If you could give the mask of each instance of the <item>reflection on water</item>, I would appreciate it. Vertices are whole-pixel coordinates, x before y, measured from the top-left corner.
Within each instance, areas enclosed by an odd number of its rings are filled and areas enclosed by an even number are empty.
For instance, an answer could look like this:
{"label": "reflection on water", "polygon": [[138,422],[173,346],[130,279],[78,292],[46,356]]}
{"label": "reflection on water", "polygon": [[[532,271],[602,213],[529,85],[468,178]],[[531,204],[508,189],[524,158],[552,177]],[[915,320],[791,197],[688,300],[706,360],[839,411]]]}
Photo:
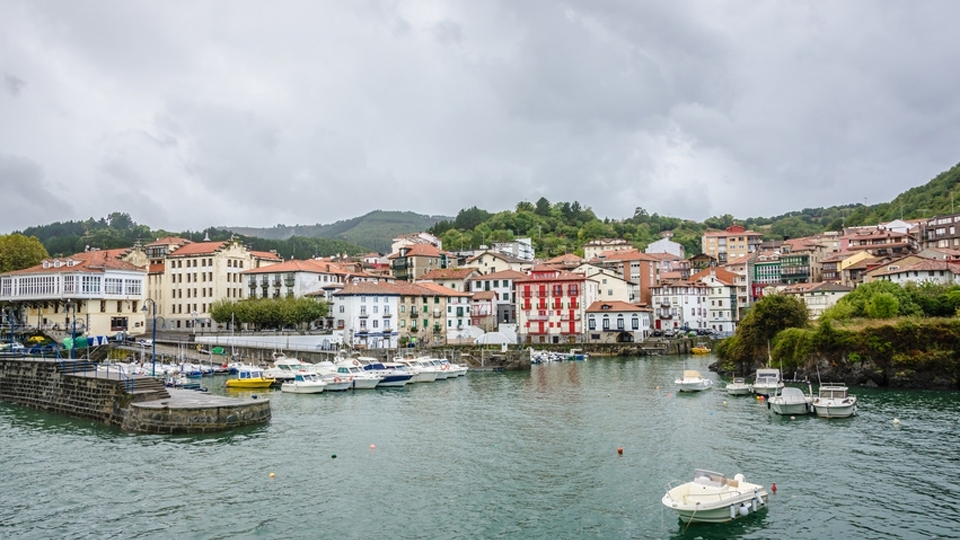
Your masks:
{"label": "reflection on water", "polygon": [[[685,364],[681,357],[606,359],[535,366],[530,373],[481,374],[394,390],[296,396],[268,390],[256,393],[271,400],[273,418],[269,424],[212,435],[133,435],[102,425],[0,403],[4,489],[0,494],[0,536],[23,538],[78,537],[167,538],[320,538],[723,538],[947,538],[960,528],[958,457],[960,400],[954,392],[910,392],[855,388],[862,407],[857,417],[843,420],[777,417],[752,396],[728,396],[719,384],[705,393],[679,394],[672,385]],[[727,524],[686,526],[659,503],[668,482],[687,481],[697,467],[746,476],[749,481],[779,486],[767,511]],[[687,366],[716,379],[706,368],[712,357],[686,359]],[[210,391],[223,392],[222,380],[213,380]]]}

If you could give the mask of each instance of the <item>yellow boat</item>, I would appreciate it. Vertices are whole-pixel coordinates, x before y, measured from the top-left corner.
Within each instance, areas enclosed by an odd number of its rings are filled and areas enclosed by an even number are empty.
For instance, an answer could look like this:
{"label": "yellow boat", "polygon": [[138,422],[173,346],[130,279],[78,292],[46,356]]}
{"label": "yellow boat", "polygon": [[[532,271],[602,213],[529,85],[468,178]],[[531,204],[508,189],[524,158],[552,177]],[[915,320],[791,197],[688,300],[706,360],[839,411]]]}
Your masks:
{"label": "yellow boat", "polygon": [[263,370],[253,367],[244,366],[239,368],[238,373],[238,378],[234,379],[229,379],[225,382],[227,388],[245,389],[258,388],[267,388],[274,384],[276,379],[265,377]]}
{"label": "yellow boat", "polygon": [[704,345],[699,345],[691,348],[691,353],[698,355],[709,354],[712,350]]}

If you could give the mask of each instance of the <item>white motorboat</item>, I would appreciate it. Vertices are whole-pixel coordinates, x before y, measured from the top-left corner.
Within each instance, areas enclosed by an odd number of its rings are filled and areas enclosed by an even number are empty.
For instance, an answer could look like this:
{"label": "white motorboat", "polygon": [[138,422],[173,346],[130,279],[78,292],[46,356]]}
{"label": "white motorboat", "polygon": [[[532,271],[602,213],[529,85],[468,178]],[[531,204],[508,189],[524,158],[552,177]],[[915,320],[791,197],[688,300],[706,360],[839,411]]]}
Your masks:
{"label": "white motorboat", "polygon": [[360,367],[352,364],[352,360],[346,360],[336,362],[337,369],[336,372],[342,379],[346,378],[351,384],[350,388],[355,389],[374,389],[380,382],[383,377],[364,370]]}
{"label": "white motorboat", "polygon": [[309,372],[313,373],[317,372],[313,364],[306,363],[296,358],[287,357],[282,354],[274,353],[273,358],[273,366],[264,370],[265,376],[270,377],[282,382],[287,381],[294,380],[296,374]]}
{"label": "white motorboat", "polygon": [[299,372],[294,375],[294,380],[285,381],[281,385],[281,391],[291,393],[308,394],[319,393],[323,392],[327,385],[316,373],[308,372]]}
{"label": "white motorboat", "polygon": [[818,396],[812,400],[812,404],[817,416],[828,418],[845,418],[855,415],[857,411],[857,397],[848,393],[848,387],[841,383],[825,383],[820,386],[818,390]]}
{"label": "white motorboat", "polygon": [[753,387],[746,382],[745,378],[741,377],[735,377],[732,382],[726,384],[725,387],[726,392],[731,395],[747,395],[753,393]]}
{"label": "white motorboat", "polygon": [[760,368],[756,370],[755,380],[752,386],[754,394],[759,395],[768,396],[776,394],[781,389],[785,387],[782,381],[780,369],[770,368]]}
{"label": "white motorboat", "polygon": [[450,374],[447,378],[452,378],[462,376],[466,374],[469,368],[466,365],[450,363],[446,358],[441,358],[437,360],[439,361],[441,370],[447,370]]}
{"label": "white motorboat", "polygon": [[450,370],[448,363],[446,369],[439,359],[428,357],[422,357],[417,360],[422,365],[421,366],[433,368],[437,373],[436,380],[442,380],[450,378],[456,378],[457,374]]}
{"label": "white motorboat", "polygon": [[682,392],[693,392],[706,390],[712,388],[712,380],[703,378],[698,370],[684,370],[683,375],[679,378],[675,380],[675,384],[678,386],[678,390]]}
{"label": "white motorboat", "polygon": [[803,415],[813,411],[812,401],[813,403],[812,390],[810,395],[803,393],[801,389],[792,387],[785,387],[777,394],[772,396],[767,399],[767,407],[777,414],[784,415]]}
{"label": "white motorboat", "polygon": [[374,374],[382,377],[381,381],[378,383],[378,387],[403,387],[411,381],[413,375],[400,368],[390,369],[377,359],[370,357],[359,357],[355,359],[359,367]]}
{"label": "white motorboat", "polygon": [[716,523],[729,521],[755,513],[765,507],[769,500],[769,494],[763,486],[746,482],[744,475],[738,473],[732,480],[723,474],[697,469],[694,474],[693,481],[674,486],[668,484],[668,490],[662,499],[662,504],[678,513],[680,520],[686,523],[693,522]]}
{"label": "white motorboat", "polygon": [[[394,364],[402,366],[404,370],[414,375],[410,382],[416,383],[423,382],[434,382],[437,378],[438,374],[438,370],[434,368],[421,365],[416,359],[408,358],[403,358],[397,357]],[[390,367],[390,363],[385,363],[386,367]]]}

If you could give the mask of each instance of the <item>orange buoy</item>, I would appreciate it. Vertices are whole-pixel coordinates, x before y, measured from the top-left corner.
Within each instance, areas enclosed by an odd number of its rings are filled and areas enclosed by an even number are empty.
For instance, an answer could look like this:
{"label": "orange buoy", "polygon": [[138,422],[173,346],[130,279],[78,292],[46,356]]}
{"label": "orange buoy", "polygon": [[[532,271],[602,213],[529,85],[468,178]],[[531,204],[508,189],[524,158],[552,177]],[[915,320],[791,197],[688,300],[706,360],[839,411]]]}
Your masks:
{"label": "orange buoy", "polygon": [[771,487],[771,491],[774,493],[778,492],[777,491],[777,488],[775,483],[773,483]]}
{"label": "orange buoy", "polygon": [[623,449],[622,447],[618,447],[617,452],[620,455],[624,454],[623,453]]}
{"label": "orange buoy", "polygon": [[371,444],[370,447],[371,451],[372,450],[376,449],[376,445],[375,444]]}
{"label": "orange buoy", "polygon": [[764,401],[765,397],[761,395],[756,398],[760,401]]}

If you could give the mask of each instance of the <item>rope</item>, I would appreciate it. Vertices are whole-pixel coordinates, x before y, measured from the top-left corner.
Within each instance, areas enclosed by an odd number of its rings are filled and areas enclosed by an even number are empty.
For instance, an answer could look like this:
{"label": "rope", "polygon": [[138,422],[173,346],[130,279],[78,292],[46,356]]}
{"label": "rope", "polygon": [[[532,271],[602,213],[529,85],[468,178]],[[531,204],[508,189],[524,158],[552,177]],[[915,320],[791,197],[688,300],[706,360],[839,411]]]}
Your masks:
{"label": "rope", "polygon": [[687,529],[693,521],[693,519],[695,516],[699,508],[699,502],[697,502],[693,513],[690,517],[690,519],[686,524],[683,530],[684,534],[685,533]]}

